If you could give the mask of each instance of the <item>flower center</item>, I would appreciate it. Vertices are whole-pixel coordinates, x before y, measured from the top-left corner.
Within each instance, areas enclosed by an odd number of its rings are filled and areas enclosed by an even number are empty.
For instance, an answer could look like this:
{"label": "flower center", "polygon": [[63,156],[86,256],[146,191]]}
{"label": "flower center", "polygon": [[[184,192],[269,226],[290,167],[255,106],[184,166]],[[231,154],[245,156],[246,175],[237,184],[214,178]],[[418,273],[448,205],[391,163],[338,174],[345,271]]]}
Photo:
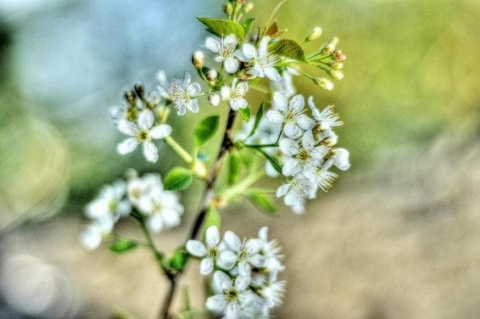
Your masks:
{"label": "flower center", "polygon": [[139,141],[143,142],[149,139],[149,131],[147,130],[142,130],[138,132],[137,137]]}
{"label": "flower center", "polygon": [[306,163],[311,157],[311,155],[309,151],[305,149],[303,149],[297,154],[297,158],[303,163]]}
{"label": "flower center", "polygon": [[225,290],[225,296],[228,302],[236,301],[238,299],[239,295],[238,291],[234,288],[230,288],[230,289]]}
{"label": "flower center", "polygon": [[210,247],[208,251],[209,258],[210,257],[215,258],[217,255],[217,248],[215,247]]}

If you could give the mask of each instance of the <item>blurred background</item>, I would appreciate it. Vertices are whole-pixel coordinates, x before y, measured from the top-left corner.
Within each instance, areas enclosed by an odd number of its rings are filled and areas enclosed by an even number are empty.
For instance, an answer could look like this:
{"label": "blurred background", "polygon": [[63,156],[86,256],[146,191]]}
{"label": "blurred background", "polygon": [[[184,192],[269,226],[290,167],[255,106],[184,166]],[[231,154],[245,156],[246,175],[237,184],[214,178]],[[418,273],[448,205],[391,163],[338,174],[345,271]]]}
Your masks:
{"label": "blurred background", "polygon": [[[332,35],[340,38],[339,46],[346,54],[345,78],[330,92],[322,91],[309,82],[298,78],[297,91],[306,95],[314,94],[317,105],[335,104],[345,124],[338,132],[340,144],[350,150],[352,169],[342,174],[331,191],[310,204],[306,215],[296,216],[282,208],[279,219],[261,215],[249,204],[236,205],[224,212],[224,229],[231,229],[246,236],[254,236],[262,225],[270,225],[270,237],[279,239],[286,255],[287,272],[282,275],[288,282],[285,305],[276,312],[276,318],[344,318],[373,319],[408,318],[480,318],[480,63],[480,0],[321,0],[297,0],[287,2],[276,15],[280,28],[288,28],[287,38],[303,39],[315,25],[323,27],[325,41]],[[122,139],[108,118],[109,107],[121,104],[122,93],[136,82],[143,82],[149,90],[154,87],[156,71],[163,68],[169,76],[192,72],[190,54],[204,43],[205,33],[195,16],[221,16],[221,1],[109,0],[0,0],[0,318],[104,318],[126,316],[155,318],[167,286],[147,252],[139,250],[124,256],[113,255],[103,247],[90,254],[81,247],[77,237],[86,223],[82,216],[84,205],[94,197],[100,186],[124,175],[125,168],[166,172],[176,159],[165,148],[163,165],[147,165],[139,153],[120,157],[115,152],[115,144]],[[195,210],[198,187],[183,195],[187,211],[182,228],[157,236],[158,244],[167,250],[176,246],[185,236]],[[278,1],[257,1],[253,13],[262,27]],[[192,115],[177,121],[186,128],[177,136],[180,140],[190,134]],[[195,264],[182,284],[200,285]],[[135,232],[129,223],[120,225],[124,233]],[[195,304],[201,304],[202,298],[191,290]],[[306,47],[315,51],[315,44]]]}

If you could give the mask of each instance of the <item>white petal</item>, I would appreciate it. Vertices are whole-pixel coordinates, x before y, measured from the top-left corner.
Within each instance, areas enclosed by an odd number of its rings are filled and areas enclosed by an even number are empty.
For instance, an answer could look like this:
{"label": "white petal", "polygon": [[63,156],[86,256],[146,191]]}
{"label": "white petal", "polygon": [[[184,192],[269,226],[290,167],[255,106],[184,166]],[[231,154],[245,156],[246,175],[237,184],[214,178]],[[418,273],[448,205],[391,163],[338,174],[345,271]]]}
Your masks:
{"label": "white petal", "polygon": [[225,47],[235,47],[238,43],[238,41],[235,35],[233,34],[229,34],[231,35],[226,36],[223,41]]}
{"label": "white petal", "polygon": [[217,265],[222,268],[228,270],[232,268],[235,264],[237,259],[237,255],[233,252],[228,250],[221,252],[217,259]]}
{"label": "white petal", "polygon": [[146,225],[149,230],[155,233],[158,233],[162,231],[164,225],[162,217],[160,214],[154,214],[150,216],[149,216],[146,221]]}
{"label": "white petal", "polygon": [[222,99],[230,99],[230,96],[231,90],[229,86],[223,86],[220,91],[220,96],[221,94]]}
{"label": "white petal", "polygon": [[242,96],[243,96],[247,93],[248,89],[248,85],[247,82],[240,82],[236,87],[236,93]]}
{"label": "white petal", "polygon": [[97,231],[93,228],[90,227],[81,233],[80,238],[82,244],[85,248],[89,250],[93,250],[97,249],[100,245],[102,240],[102,234]]}
{"label": "white petal", "polygon": [[213,280],[216,286],[223,290],[230,288],[232,285],[232,281],[228,275],[221,271],[216,271],[213,276]]}
{"label": "white petal", "polygon": [[206,256],[208,252],[206,247],[205,246],[201,241],[195,240],[188,240],[186,244],[186,249],[188,253],[196,257],[202,258],[202,257]]}
{"label": "white petal", "polygon": [[241,98],[236,98],[238,99],[234,99],[230,100],[229,104],[230,106],[233,110],[237,110],[243,108],[245,108],[248,104],[248,103],[245,99]]}
{"label": "white petal", "polygon": [[191,75],[187,72],[185,72],[185,74],[183,82],[183,88],[187,88],[189,85],[191,81]]}
{"label": "white petal", "polygon": [[299,151],[299,147],[296,141],[293,140],[288,138],[282,138],[279,142],[279,147],[283,154],[287,155],[288,156],[292,156],[298,154]]}
{"label": "white petal", "polygon": [[187,87],[187,94],[192,97],[198,95],[201,91],[201,86],[197,83],[195,82],[191,84]]}
{"label": "white petal", "polygon": [[219,312],[223,312],[227,306],[227,302],[223,294],[219,294],[208,298],[206,302],[206,308],[210,310]]}
{"label": "white petal", "polygon": [[279,198],[285,195],[289,190],[291,186],[290,184],[283,184],[277,189],[276,194],[277,198]]}
{"label": "white petal", "polygon": [[273,103],[275,107],[281,111],[285,112],[286,111],[288,106],[288,102],[286,98],[283,94],[279,92],[275,92],[273,98]]}
{"label": "white petal", "polygon": [[224,62],[224,64],[225,70],[229,73],[236,73],[239,67],[239,62],[236,58],[232,57],[228,57]]}
{"label": "white petal", "polygon": [[284,129],[284,134],[288,137],[292,138],[296,138],[302,133],[301,129],[295,124],[293,123],[288,122],[290,123],[286,123]]}
{"label": "white petal", "polygon": [[338,169],[342,170],[346,170],[349,169],[350,165],[349,160],[349,151],[343,148],[338,148],[335,150],[334,163],[333,163]]}
{"label": "white petal", "polygon": [[162,70],[160,70],[157,75],[157,78],[161,86],[166,87],[168,87],[168,82],[167,77],[164,71]]}
{"label": "white petal", "polygon": [[210,274],[213,270],[214,269],[214,265],[213,258],[205,258],[201,261],[200,268],[200,272],[202,275],[206,275]]}
{"label": "white petal", "polygon": [[236,302],[230,302],[229,304],[228,302],[227,308],[225,312],[225,318],[228,319],[238,319],[239,317],[240,305]]}
{"label": "white petal", "polygon": [[124,155],[132,152],[135,150],[139,143],[138,143],[137,139],[133,138],[129,138],[127,139],[126,139],[121,143],[117,145],[117,150],[119,154]]}
{"label": "white petal", "polygon": [[137,126],[135,124],[124,119],[123,119],[119,121],[118,126],[119,131],[125,134],[130,136],[134,136],[137,134],[138,130]]}
{"label": "white petal", "polygon": [[298,126],[304,130],[311,130],[315,125],[315,121],[306,115],[302,114],[297,119]]}
{"label": "white petal", "polygon": [[269,40],[270,42],[270,37],[266,36],[265,37],[264,36],[260,42],[258,51],[258,55],[261,57],[263,57],[267,55],[267,47]]}
{"label": "white petal", "polygon": [[172,131],[172,127],[170,125],[166,124],[161,124],[154,127],[150,130],[150,136],[155,139],[161,139],[167,136],[171,135]]}
{"label": "white petal", "polygon": [[283,115],[278,111],[273,110],[269,110],[266,115],[268,120],[273,123],[282,123],[283,121]]}
{"label": "white petal", "polygon": [[289,158],[284,161],[282,169],[282,174],[285,176],[292,176],[298,173],[302,170],[301,166],[299,164],[298,160],[297,160],[293,158]]}
{"label": "white petal", "polygon": [[313,132],[310,130],[309,130],[305,132],[302,137],[302,146],[307,149],[312,149],[314,146],[315,142],[313,136]]}
{"label": "white petal", "polygon": [[186,111],[186,109],[185,105],[181,104],[183,105],[177,105],[177,115],[181,116],[185,115]]}
{"label": "white petal", "polygon": [[249,258],[249,262],[255,267],[260,268],[264,267],[265,265],[266,260],[265,257],[259,254],[255,254]]}
{"label": "white petal", "polygon": [[152,127],[154,120],[154,115],[152,111],[148,110],[145,110],[141,112],[138,119],[138,124],[139,128],[144,129],[148,129]]}
{"label": "white petal", "polygon": [[297,112],[300,112],[303,108],[305,104],[304,98],[301,94],[295,96],[290,100],[289,107],[291,108]]}
{"label": "white petal", "polygon": [[144,143],[143,144],[143,153],[146,159],[149,161],[154,163],[155,162],[158,160],[158,150],[156,146],[151,142],[146,142]]}
{"label": "white petal", "polygon": [[206,231],[206,241],[208,246],[210,247],[214,247],[218,245],[220,241],[220,236],[218,228],[215,226],[210,226]]}
{"label": "white petal", "polygon": [[254,239],[249,239],[245,244],[246,251],[251,255],[259,252],[262,247],[263,242],[260,239],[256,238],[252,238]]}
{"label": "white petal", "polygon": [[188,102],[185,103],[186,107],[193,113],[198,113],[199,109],[199,108],[198,104],[197,99],[193,99]]}
{"label": "white petal", "polygon": [[269,78],[270,80],[274,81],[278,81],[282,78],[281,77],[278,71],[275,67],[268,67],[264,69],[265,76]]}
{"label": "white petal", "polygon": [[227,231],[224,236],[224,240],[228,247],[235,252],[236,252],[240,251],[241,245],[241,241],[239,237],[231,231]]}
{"label": "white petal", "polygon": [[248,62],[253,59],[256,58],[257,54],[257,50],[256,49],[253,45],[249,43],[246,43],[242,45],[242,52],[247,61],[241,61],[244,62]]}
{"label": "white petal", "polygon": [[216,53],[219,53],[221,50],[221,43],[216,39],[212,37],[207,37],[206,41],[205,42],[205,47],[210,50]]}

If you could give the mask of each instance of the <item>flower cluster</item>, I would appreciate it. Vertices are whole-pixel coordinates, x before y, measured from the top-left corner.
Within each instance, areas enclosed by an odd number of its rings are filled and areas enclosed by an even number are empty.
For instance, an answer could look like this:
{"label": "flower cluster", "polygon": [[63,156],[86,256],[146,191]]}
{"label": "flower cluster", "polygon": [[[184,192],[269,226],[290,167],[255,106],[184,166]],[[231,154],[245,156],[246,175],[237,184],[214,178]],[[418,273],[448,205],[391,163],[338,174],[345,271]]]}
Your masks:
{"label": "flower cluster", "polygon": [[205,242],[194,240],[187,241],[186,249],[189,254],[201,259],[200,274],[205,275],[213,274],[212,290],[215,294],[207,299],[206,307],[213,312],[224,315],[226,319],[235,318],[267,318],[271,309],[281,304],[283,295],[285,282],[277,280],[278,274],[285,269],[281,262],[280,249],[275,240],[268,241],[268,228],[264,227],[260,229],[258,237],[241,241],[237,235],[230,231],[226,232],[221,240],[218,228],[211,225],[206,231]]}
{"label": "flower cluster", "polygon": [[142,177],[138,177],[134,171],[130,177],[127,181],[120,180],[110,185],[104,186],[97,198],[87,205],[85,215],[93,221],[81,235],[81,241],[86,248],[92,250],[99,247],[103,238],[111,234],[115,223],[121,218],[127,217],[131,215],[135,218],[144,220],[147,228],[152,232],[157,233],[163,230],[174,228],[180,224],[184,208],[179,202],[179,197],[177,193],[164,190],[160,174],[147,174]]}

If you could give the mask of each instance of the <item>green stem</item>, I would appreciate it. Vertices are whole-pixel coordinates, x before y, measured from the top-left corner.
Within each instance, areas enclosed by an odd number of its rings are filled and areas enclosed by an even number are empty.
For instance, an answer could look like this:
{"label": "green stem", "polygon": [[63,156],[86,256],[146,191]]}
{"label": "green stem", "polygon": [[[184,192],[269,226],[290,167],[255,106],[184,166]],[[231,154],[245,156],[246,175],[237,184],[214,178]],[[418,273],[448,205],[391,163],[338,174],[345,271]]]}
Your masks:
{"label": "green stem", "polygon": [[246,178],[240,182],[227,189],[227,190],[220,194],[220,198],[228,200],[230,199],[246,190],[257,181],[265,175],[264,171],[262,170],[258,170],[258,171],[251,175]]}
{"label": "green stem", "polygon": [[191,164],[193,161],[193,157],[179,144],[170,136],[168,136],[164,138],[165,142],[179,155],[186,163]]}
{"label": "green stem", "polygon": [[262,86],[258,86],[253,84],[250,84],[249,87],[250,88],[264,94],[270,94],[270,90],[269,89]]}

